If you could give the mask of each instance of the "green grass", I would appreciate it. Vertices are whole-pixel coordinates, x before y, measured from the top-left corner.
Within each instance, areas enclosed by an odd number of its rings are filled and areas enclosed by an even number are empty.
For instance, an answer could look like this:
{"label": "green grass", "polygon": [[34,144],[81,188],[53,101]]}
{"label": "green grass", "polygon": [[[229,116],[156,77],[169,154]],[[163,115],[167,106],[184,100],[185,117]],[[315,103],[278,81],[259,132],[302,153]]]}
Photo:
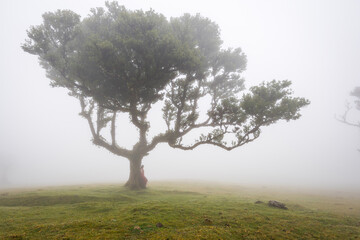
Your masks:
{"label": "green grass", "polygon": [[[360,239],[360,196],[322,194],[316,193],[298,193],[294,191],[278,190],[263,188],[248,188],[226,185],[219,185],[208,183],[179,183],[163,182],[161,183],[152,183],[147,190],[137,191],[130,191],[119,185],[99,185],[43,188],[42,189],[4,190],[0,192],[0,239]],[[271,208],[265,203],[270,200],[277,200],[285,203],[289,210]],[[163,227],[156,227],[158,222],[163,223]],[[254,204],[258,200],[262,200],[263,204]]]}

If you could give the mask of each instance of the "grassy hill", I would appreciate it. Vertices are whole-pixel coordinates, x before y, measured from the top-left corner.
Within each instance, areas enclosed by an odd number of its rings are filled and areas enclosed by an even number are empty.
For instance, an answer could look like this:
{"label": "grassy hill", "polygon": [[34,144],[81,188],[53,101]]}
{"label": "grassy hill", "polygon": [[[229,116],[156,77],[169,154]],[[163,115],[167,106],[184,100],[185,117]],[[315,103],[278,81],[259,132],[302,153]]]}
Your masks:
{"label": "grassy hill", "polygon": [[[182,183],[160,182],[151,184],[147,190],[137,191],[130,191],[119,185],[94,185],[63,187],[55,187],[32,189],[13,189],[0,191],[0,239],[360,239],[360,196],[322,194],[318,193],[298,193],[294,191],[279,190],[264,188],[249,188],[227,185],[218,185],[210,183]],[[270,199],[285,203],[289,210],[268,207],[267,203]],[[260,200],[264,203],[254,203]]]}

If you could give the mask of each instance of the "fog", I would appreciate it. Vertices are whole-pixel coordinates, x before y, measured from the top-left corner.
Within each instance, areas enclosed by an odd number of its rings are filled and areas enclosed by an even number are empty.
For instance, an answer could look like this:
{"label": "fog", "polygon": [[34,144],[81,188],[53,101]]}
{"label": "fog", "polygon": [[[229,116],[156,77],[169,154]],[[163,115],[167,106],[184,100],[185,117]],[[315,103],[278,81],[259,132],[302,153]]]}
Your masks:
{"label": "fog", "polygon": [[[360,129],[340,123],[334,116],[344,114],[346,102],[354,101],[349,95],[355,86],[360,86],[360,2],[355,0],[339,1],[303,1],[250,1],[195,1],[129,0],[119,2],[129,9],[153,9],[169,18],[179,16],[185,13],[198,13],[216,22],[220,26],[224,47],[241,47],[248,57],[247,69],[243,74],[247,88],[264,81],[289,79],[293,82],[294,95],[308,98],[312,103],[302,110],[302,117],[297,121],[281,122],[263,129],[260,138],[230,152],[211,146],[202,146],[192,151],[175,150],[164,144],[159,145],[143,160],[146,175],[150,181],[165,180],[186,180],[223,181],[245,185],[249,184],[355,190],[360,189]],[[68,95],[65,89],[51,88],[48,80],[36,57],[23,52],[20,47],[26,37],[26,30],[32,25],[42,24],[42,13],[59,9],[70,9],[85,17],[91,8],[105,5],[103,0],[72,1],[66,0],[43,1],[5,0],[0,17],[1,34],[0,113],[0,187],[96,183],[121,183],[127,180],[129,172],[129,160],[114,155],[102,148],[97,147],[91,143],[91,134],[85,119],[79,117],[80,107],[78,101]],[[126,143],[137,137],[126,124],[127,117],[118,121],[121,131],[117,137],[120,143]],[[360,120],[360,111],[352,111],[348,116],[355,122]],[[166,123],[155,121],[154,126]]]}

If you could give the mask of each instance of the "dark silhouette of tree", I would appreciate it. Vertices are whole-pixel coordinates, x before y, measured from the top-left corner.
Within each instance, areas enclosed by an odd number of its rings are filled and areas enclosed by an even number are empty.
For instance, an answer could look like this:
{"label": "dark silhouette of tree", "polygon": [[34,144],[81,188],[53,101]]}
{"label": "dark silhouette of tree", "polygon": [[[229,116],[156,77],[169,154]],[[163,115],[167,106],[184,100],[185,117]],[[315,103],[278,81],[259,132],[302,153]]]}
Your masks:
{"label": "dark silhouette of tree", "polygon": [[[271,81],[250,88],[248,92],[240,95],[244,88],[244,79],[240,76],[246,67],[246,57],[240,48],[232,49],[223,49],[218,25],[210,20],[199,15],[192,16],[188,14],[168,20],[162,15],[152,11],[131,11],[115,2],[106,2],[106,9],[100,8],[92,9],[90,15],[82,20],[79,15],[69,10],[60,10],[43,14],[43,24],[28,29],[28,38],[22,46],[24,51],[38,56],[41,64],[54,87],[63,87],[69,90],[69,94],[79,100],[82,110],[80,114],[87,120],[95,145],[103,147],[117,155],[128,159],[130,163],[130,175],[126,185],[132,189],[141,188],[140,166],[143,158],[160,143],[166,143],[173,148],[188,150],[207,144],[217,146],[226,150],[231,150],[253,141],[260,136],[261,127],[270,125],[282,119],[288,121],[300,118],[299,109],[309,104],[308,100],[291,96],[290,81]],[[119,113],[129,114],[130,122],[138,129],[139,139],[132,149],[127,149],[118,145],[116,139],[119,134],[116,128],[116,118]],[[148,114],[154,103],[163,103],[163,118],[168,130],[149,139],[148,132],[151,125],[147,118]],[[185,144],[182,137],[199,129],[205,130],[193,143]],[[200,119],[199,99],[210,99],[205,119]],[[110,131],[110,139],[105,139],[101,133],[106,130]]]}

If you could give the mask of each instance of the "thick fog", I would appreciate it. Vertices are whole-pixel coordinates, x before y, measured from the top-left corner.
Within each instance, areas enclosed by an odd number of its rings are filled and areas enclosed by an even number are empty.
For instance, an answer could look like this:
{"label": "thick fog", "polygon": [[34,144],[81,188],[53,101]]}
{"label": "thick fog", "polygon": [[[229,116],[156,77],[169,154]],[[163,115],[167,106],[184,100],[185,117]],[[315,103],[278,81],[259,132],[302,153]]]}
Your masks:
{"label": "thick fog", "polygon": [[[345,105],[354,101],[349,94],[356,86],[360,86],[360,2],[356,0],[336,1],[303,1],[250,1],[199,1],[129,0],[119,2],[129,9],[153,9],[169,18],[179,16],[185,13],[200,14],[216,22],[220,26],[224,47],[241,47],[248,57],[247,69],[243,74],[247,88],[264,81],[289,79],[293,82],[294,95],[308,98],[312,103],[301,111],[302,116],[299,120],[279,123],[264,128],[259,139],[229,152],[213,146],[203,146],[191,151],[174,150],[165,144],[160,145],[144,159],[145,173],[150,181],[187,179],[235,182],[239,184],[284,185],[295,187],[307,187],[343,189],[360,189],[360,133],[360,129],[343,124],[335,119],[346,111]],[[103,0],[80,1],[66,0],[47,1],[35,0],[5,0],[2,4],[1,24],[0,119],[0,187],[93,183],[120,183],[127,180],[129,172],[129,160],[114,155],[102,148],[97,147],[91,143],[91,136],[86,120],[79,116],[80,108],[78,101],[68,95],[65,89],[51,88],[45,74],[45,70],[41,68],[36,57],[23,52],[20,47],[26,37],[26,31],[32,25],[39,25],[42,21],[41,14],[59,9],[70,9],[85,17],[91,8],[105,5]],[[123,117],[118,122],[118,139],[124,146],[138,137],[127,123],[128,118]],[[360,111],[353,111],[348,115],[355,122],[360,121]],[[165,123],[157,120],[153,125],[158,127]],[[154,112],[152,116],[160,116],[161,112]]]}

